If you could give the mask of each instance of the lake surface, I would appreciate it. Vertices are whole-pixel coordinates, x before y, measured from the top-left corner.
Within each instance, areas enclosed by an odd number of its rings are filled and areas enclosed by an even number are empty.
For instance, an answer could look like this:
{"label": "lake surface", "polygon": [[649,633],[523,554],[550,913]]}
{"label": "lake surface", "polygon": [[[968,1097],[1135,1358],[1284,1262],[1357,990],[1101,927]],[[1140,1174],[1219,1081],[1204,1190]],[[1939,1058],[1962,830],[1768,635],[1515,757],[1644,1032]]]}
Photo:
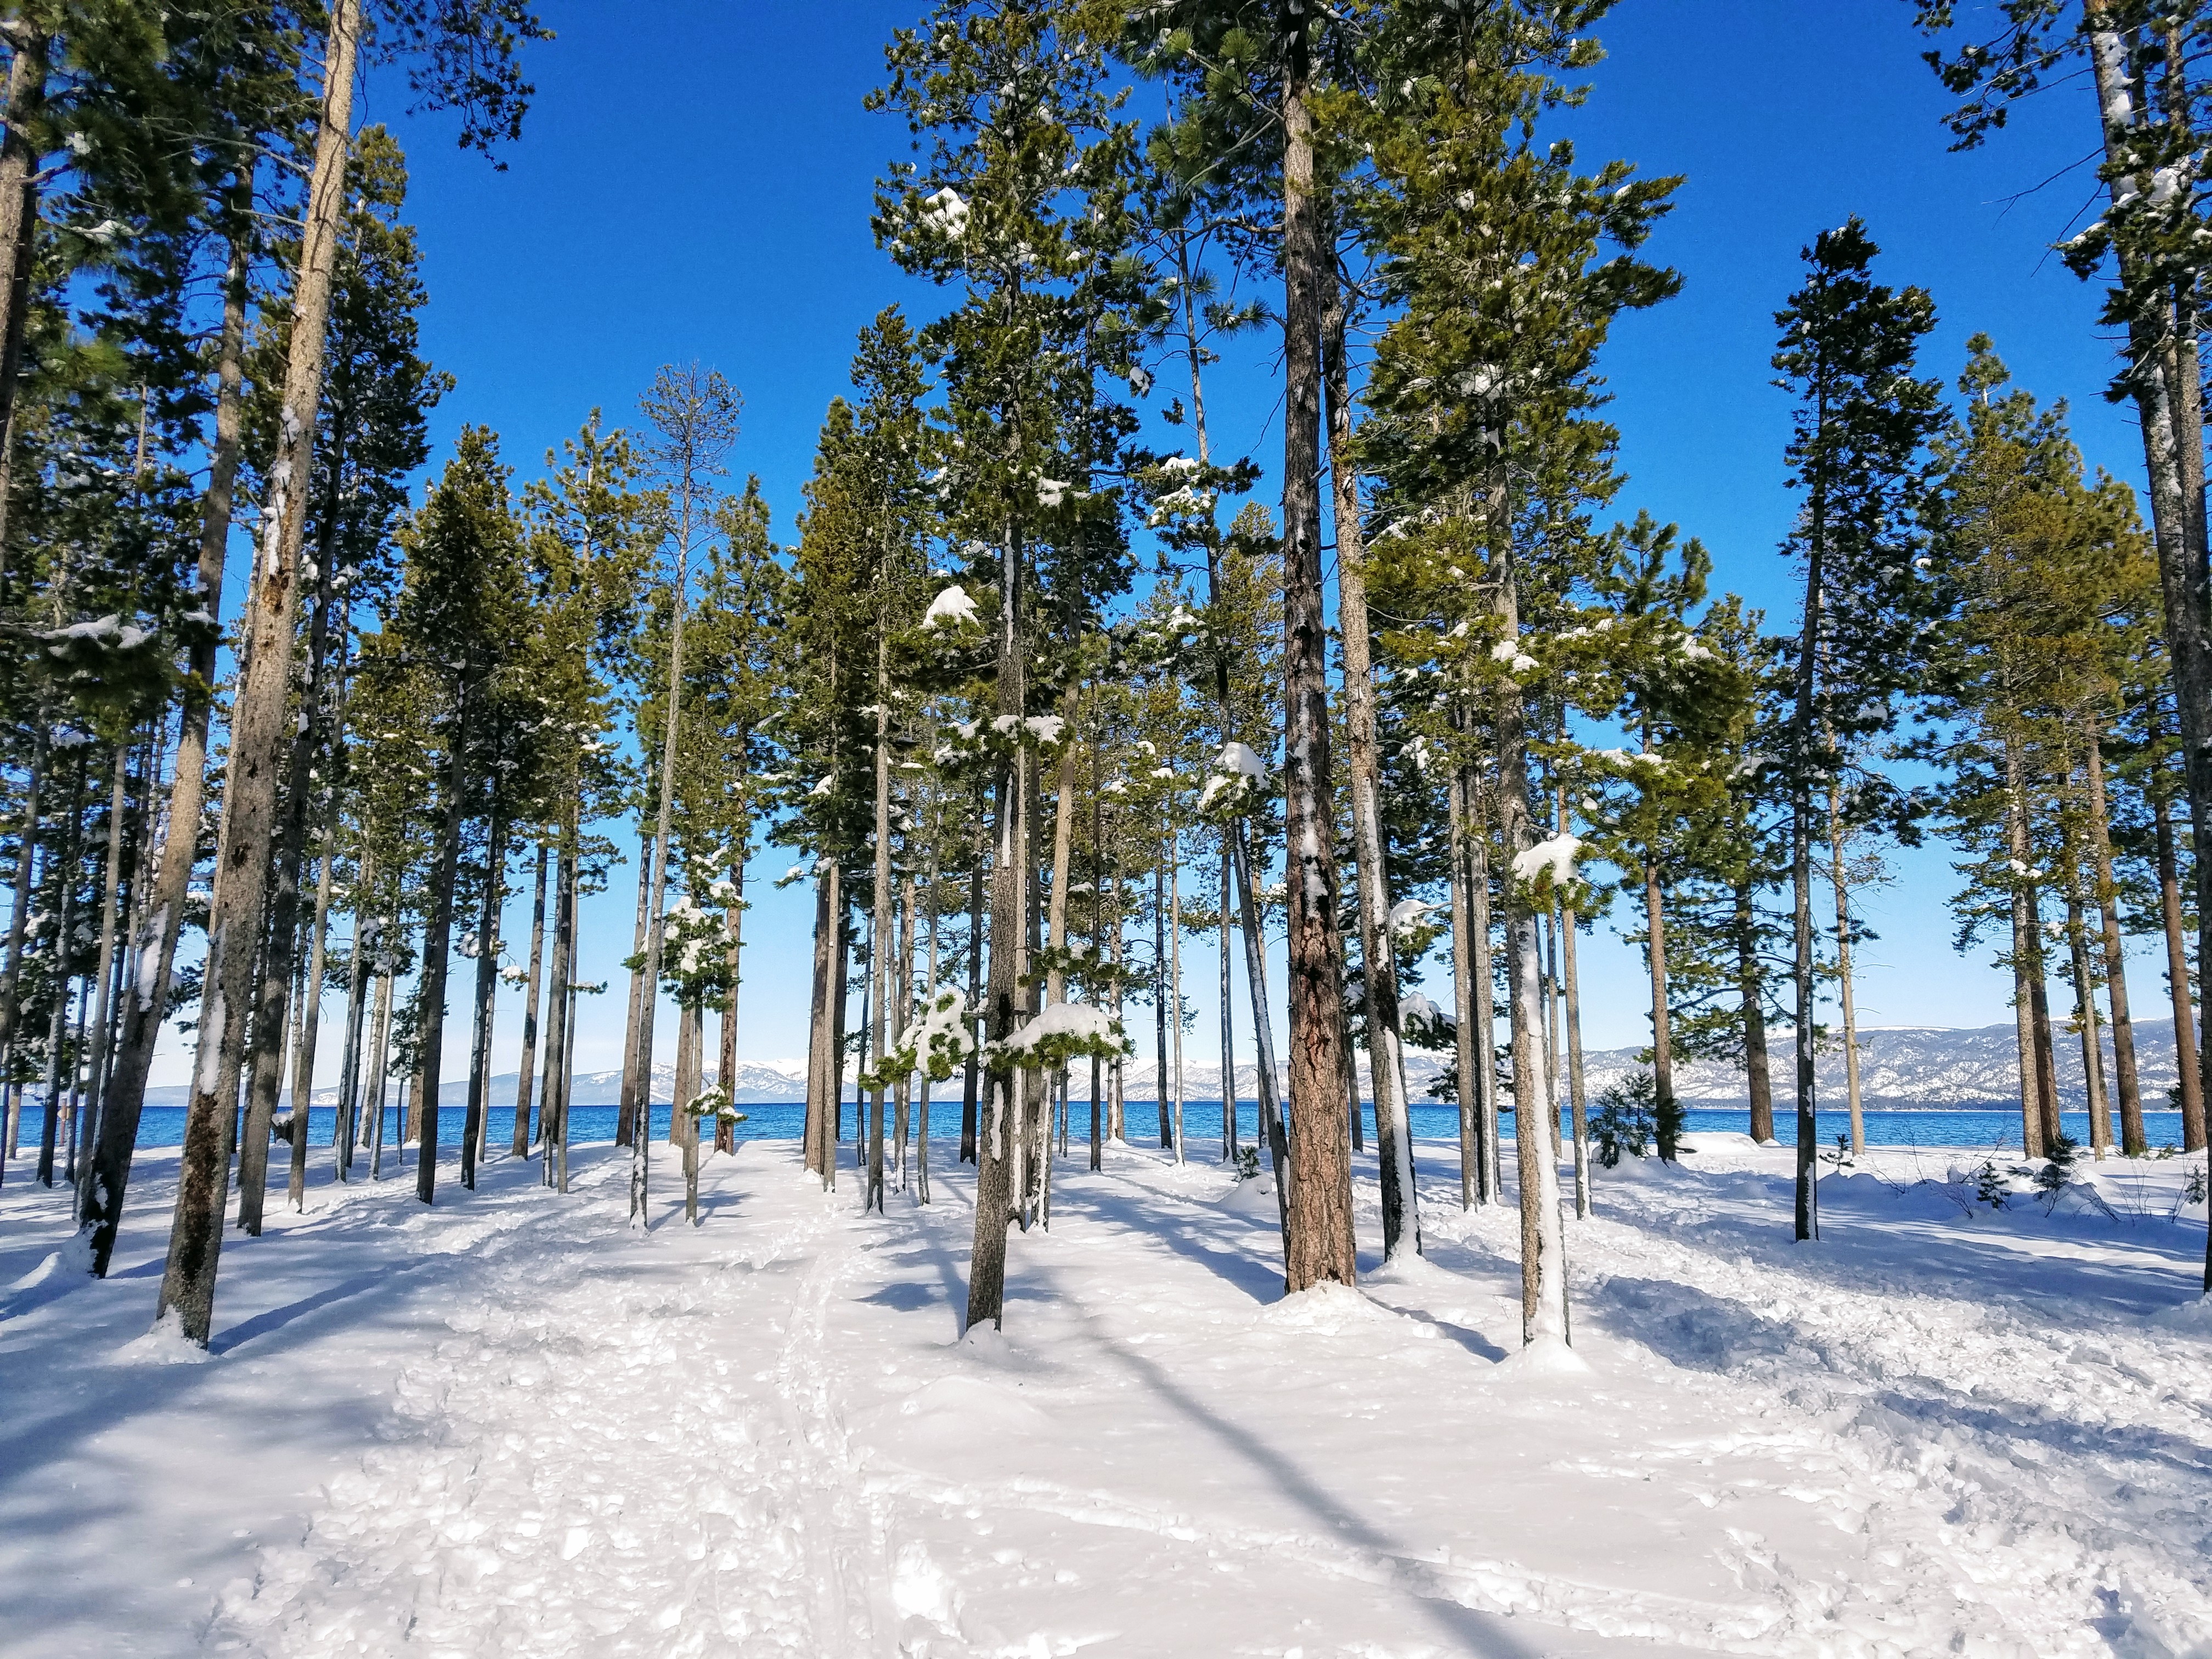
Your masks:
{"label": "lake surface", "polygon": [[[1866,1140],[1871,1146],[2020,1149],[2021,1123],[2018,1110],[1948,1110],[1869,1112],[1864,1114]],[[803,1127],[804,1106],[792,1103],[746,1104],[747,1121],[736,1127],[739,1139],[797,1139]],[[1218,1101],[1188,1101],[1184,1107],[1185,1135],[1192,1155],[1219,1149],[1223,1113]],[[143,1115],[138,1145],[149,1147],[181,1145],[185,1115],[184,1108],[148,1108]],[[611,1105],[572,1108],[571,1138],[576,1143],[613,1139],[618,1109]],[[1419,1139],[1455,1139],[1458,1131],[1455,1108],[1423,1103],[1412,1108],[1413,1132]],[[1685,1114],[1691,1131],[1749,1133],[1748,1109],[1690,1109]],[[1128,1101],[1124,1107],[1129,1139],[1157,1143],[1158,1117],[1154,1102]],[[2181,1143],[2181,1117],[2178,1111],[2145,1112],[2146,1135],[2153,1148]],[[957,1096],[932,1104],[932,1138],[957,1134],[961,1105]],[[329,1146],[333,1133],[334,1109],[313,1107],[309,1113],[310,1146]],[[463,1109],[446,1106],[441,1112],[441,1139],[449,1147],[458,1143],[464,1120]],[[510,1102],[491,1115],[491,1145],[506,1146],[512,1133],[513,1109]],[[1849,1125],[1841,1108],[1819,1116],[1821,1145],[1827,1147]],[[1239,1141],[1249,1144],[1257,1137],[1256,1109],[1249,1101],[1238,1103]],[[2066,1112],[2061,1116],[2065,1131],[2087,1147],[2090,1139],[2087,1114]],[[1088,1139],[1088,1095],[1074,1102],[1071,1136]],[[1794,1144],[1794,1110],[1777,1107],[1777,1135],[1786,1144]],[[397,1112],[386,1109],[385,1132],[386,1151],[397,1146]],[[656,1133],[665,1137],[670,1109],[665,1103],[653,1109]],[[842,1121],[846,1139],[855,1134],[856,1109],[848,1100]],[[35,1140],[35,1104],[25,1114],[26,1143]],[[1367,1146],[1375,1145],[1372,1108],[1364,1112]]]}

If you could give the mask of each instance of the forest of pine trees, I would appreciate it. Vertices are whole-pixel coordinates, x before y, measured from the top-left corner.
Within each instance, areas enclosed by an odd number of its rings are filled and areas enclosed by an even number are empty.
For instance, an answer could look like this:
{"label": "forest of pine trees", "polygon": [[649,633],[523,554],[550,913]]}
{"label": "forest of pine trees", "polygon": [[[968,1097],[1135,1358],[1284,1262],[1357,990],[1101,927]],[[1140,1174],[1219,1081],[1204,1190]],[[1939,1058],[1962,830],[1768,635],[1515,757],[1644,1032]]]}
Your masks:
{"label": "forest of pine trees", "polygon": [[[1789,615],[1718,592],[1698,530],[1638,511],[1600,371],[1613,325],[1680,286],[1645,250],[1681,183],[1566,142],[1608,0],[942,0],[885,46],[872,235],[927,302],[874,315],[823,419],[803,501],[771,502],[743,465],[744,390],[696,362],[610,398],[541,468],[476,423],[434,455],[428,417],[469,392],[420,354],[421,252],[408,219],[406,143],[526,145],[530,60],[562,48],[519,2],[23,0],[6,7],[0,276],[0,1061],[6,1180],[70,1188],[94,1275],[142,1213],[130,1177],[157,1040],[185,1032],[192,1087],[160,1316],[207,1344],[223,1240],[321,1183],[410,1176],[422,1204],[465,1204],[486,1160],[532,1158],[562,1203],[579,1007],[623,998],[620,1136],[637,1221],[698,1216],[701,1162],[731,1146],[744,978],[763,949],[795,977],[802,946],[746,936],[748,865],[774,844],[811,899],[805,1168],[878,1209],[931,1201],[932,1149],[975,1165],[968,1324],[1002,1320],[1010,1251],[1052,1217],[1054,1172],[1124,1139],[1271,1176],[1286,1288],[1352,1280],[1359,1063],[1371,1079],[1384,1255],[1419,1250],[1407,1051],[1438,1054],[1458,1121],[1460,1205],[1518,1205],[1525,1340],[1569,1339],[1566,1252],[1594,1199],[1576,951],[1604,924],[1643,952],[1650,1036],[1638,1107],[1673,1158],[1678,1066],[1703,1056],[1745,1071],[1754,1136],[1796,1146],[1796,1237],[1816,1233],[1818,1153],[1838,1122],[1863,1151],[1852,963],[1886,847],[1955,848],[1960,948],[1991,954],[2014,988],[2022,1152],[2060,1156],[2058,1053],[2078,1046],[2096,1156],[2148,1151],[2144,1112],[2180,1109],[2185,1152],[2206,1145],[2194,974],[2211,944],[2212,607],[2199,343],[2212,210],[2195,180],[2212,13],[2134,0],[2017,0],[1996,38],[1946,0],[1917,3],[1960,144],[2002,146],[2007,109],[2037,96],[2102,145],[2100,216],[2061,248],[2121,343],[2111,391],[2138,419],[2146,500],[2006,368],[1999,318],[1954,362],[1929,348],[1939,303],[1857,218],[1811,237],[1769,330],[1787,447],[1728,463],[1789,480]],[[1238,336],[1267,343],[1281,453],[1231,453],[1208,374]],[[1258,1145],[1185,1099],[1185,1066],[1257,1055]],[[626,980],[581,983],[579,900],[608,891],[624,906]],[[2182,1062],[2174,1101],[2145,1099],[2132,1020],[2172,1017]],[[354,86],[372,64],[410,89],[400,129],[356,122]],[[337,1082],[335,1138],[314,1145],[304,1106],[313,1079]],[[651,1062],[673,1047],[674,1109],[656,1146]],[[1814,1097],[1822,1045],[1850,1060],[1847,1097]],[[1137,1054],[1156,1066],[1158,1105],[1125,1097]],[[520,1030],[493,1019],[502,979],[522,993]],[[1221,1029],[1196,1028],[1197,963]],[[466,1107],[440,1109],[462,1054]]]}

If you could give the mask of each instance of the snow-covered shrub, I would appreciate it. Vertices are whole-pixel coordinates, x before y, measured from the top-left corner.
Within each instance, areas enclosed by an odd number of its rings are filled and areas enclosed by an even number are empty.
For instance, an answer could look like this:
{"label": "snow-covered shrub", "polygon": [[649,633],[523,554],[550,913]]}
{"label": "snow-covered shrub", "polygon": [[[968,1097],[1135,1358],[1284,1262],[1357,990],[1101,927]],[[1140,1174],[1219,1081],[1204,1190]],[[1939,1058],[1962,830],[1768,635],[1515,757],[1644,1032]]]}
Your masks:
{"label": "snow-covered shrub", "polygon": [[1647,1157],[1656,1127],[1656,1086],[1650,1072],[1638,1070],[1601,1093],[1588,1123],[1600,1163],[1607,1168],[1617,1167],[1624,1155]]}
{"label": "snow-covered shrub", "polygon": [[1970,1174],[1976,1199],[1995,1209],[2008,1208],[2008,1176],[2000,1170],[1993,1159],[1988,1159]]}
{"label": "snow-covered shrub", "polygon": [[1255,1146],[1245,1145],[1238,1147],[1236,1157],[1236,1168],[1238,1180],[1242,1182],[1255,1179],[1260,1174],[1258,1152]]}

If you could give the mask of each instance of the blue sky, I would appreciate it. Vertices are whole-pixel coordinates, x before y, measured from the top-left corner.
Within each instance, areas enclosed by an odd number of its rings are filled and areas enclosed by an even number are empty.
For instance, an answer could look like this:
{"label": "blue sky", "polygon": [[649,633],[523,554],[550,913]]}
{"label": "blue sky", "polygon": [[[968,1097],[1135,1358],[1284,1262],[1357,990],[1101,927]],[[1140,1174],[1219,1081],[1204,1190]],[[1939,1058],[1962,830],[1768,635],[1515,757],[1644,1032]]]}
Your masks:
{"label": "blue sky", "polygon": [[[824,404],[841,390],[856,329],[892,300],[926,317],[940,303],[934,291],[902,278],[874,248],[866,225],[874,176],[907,143],[899,124],[862,109],[891,30],[921,15],[915,0],[590,6],[547,0],[560,39],[533,54],[538,101],[503,173],[456,150],[438,117],[406,118],[403,87],[386,71],[368,83],[366,117],[392,123],[410,150],[431,304],[423,325],[426,355],[459,381],[433,424],[442,446],[465,421],[491,425],[523,477],[597,405],[619,423],[659,363],[696,358],[722,369],[746,398],[737,468],[759,473],[787,537]],[[1684,273],[1680,297],[1621,324],[1603,362],[1623,435],[1624,515],[1644,507],[1702,538],[1716,555],[1715,589],[1741,592],[1779,623],[1794,614],[1788,565],[1775,551],[1793,507],[1781,481],[1788,403],[1770,384],[1774,312],[1797,280],[1800,248],[1856,211],[1886,249],[1882,276],[1931,289],[1942,318],[1924,370],[1955,377],[1969,333],[1989,331],[2022,385],[2069,400],[2089,462],[2135,479],[2141,450],[2126,415],[2102,401],[2113,353],[2094,324],[2100,290],[2076,282],[2047,250],[2076,223],[2093,188],[2094,110],[2083,88],[2060,88],[1981,153],[1948,155],[1943,92],[1923,62],[1907,0],[1626,0],[1599,32],[1608,50],[1587,107],[1562,119],[1586,164],[1619,156],[1686,180],[1648,252]],[[1866,1024],[1990,1024],[2010,1018],[1997,975],[1950,949],[1948,856],[1941,848],[1895,857],[1895,884],[1869,896],[1860,1016]],[[806,904],[796,890],[762,896],[749,920],[743,1053],[750,1060],[803,1054]],[[1224,443],[1274,465],[1273,349],[1262,341],[1218,372],[1209,393]],[[1593,1047],[1644,1040],[1641,959],[1602,933],[1584,955],[1585,1027]],[[617,872],[612,892],[586,909],[587,975],[620,980],[635,872]],[[580,1063],[612,1065],[620,1043],[621,997],[587,1006]],[[499,1070],[512,1066],[515,1016],[503,1006]],[[1188,979],[1202,989],[1213,977],[1205,952],[1187,953]],[[2146,959],[2136,1000],[2164,1004]],[[754,866],[770,878],[792,861],[778,850]],[[510,912],[507,938],[526,941],[527,916]]]}

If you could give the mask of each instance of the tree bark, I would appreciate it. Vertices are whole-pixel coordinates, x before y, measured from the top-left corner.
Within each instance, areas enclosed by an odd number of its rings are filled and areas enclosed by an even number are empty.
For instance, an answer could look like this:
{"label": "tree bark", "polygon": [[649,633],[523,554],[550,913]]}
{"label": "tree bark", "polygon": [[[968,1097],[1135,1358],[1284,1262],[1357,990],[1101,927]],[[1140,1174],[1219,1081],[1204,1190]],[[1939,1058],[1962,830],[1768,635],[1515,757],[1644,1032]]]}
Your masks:
{"label": "tree bark", "polygon": [[1752,1139],[1763,1145],[1774,1139],[1772,1095],[1762,990],[1763,975],[1758,957],[1755,933],[1754,890],[1747,875],[1735,889],[1738,982],[1743,1029]]}
{"label": "tree bark", "polygon": [[[2208,574],[2199,391],[2195,373],[2183,373],[2183,356],[2194,354],[2196,343],[2175,338],[2170,305],[2137,305],[2128,324],[2128,386],[2136,404],[2150,495],[2154,547],[2160,568],[2164,629],[2180,732],[2193,847],[2212,848],[2212,608],[2208,608]],[[2106,25],[2112,0],[2084,0],[2083,15],[2107,161],[2118,161],[2138,115],[2119,33]],[[2212,958],[2212,856],[2195,859],[2200,962]],[[2124,253],[2119,275],[2123,289],[2141,298],[2156,293],[2160,280]],[[2112,200],[2148,187],[2148,182],[2118,173],[2108,183]],[[2212,1281],[2212,1236],[2208,1236],[2207,1277]],[[2200,1030],[2199,1054],[2208,1046]]]}
{"label": "tree bark", "polygon": [[879,628],[878,638],[874,769],[874,853],[870,936],[870,991],[873,1011],[869,1021],[870,1069],[878,1078],[870,1092],[870,1120],[868,1128],[868,1174],[863,1206],[882,1212],[884,1208],[884,1088],[880,1075],[886,1050],[885,1037],[890,987],[894,902],[890,842],[890,792],[889,646],[887,631]]}
{"label": "tree bark", "polygon": [[1496,1195],[1486,1161],[1481,1108],[1488,1073],[1480,1058],[1480,1038],[1476,1015],[1475,940],[1469,846],[1470,783],[1467,767],[1455,767],[1449,786],[1449,899],[1452,920],[1452,958],[1462,1200],[1463,1209],[1495,1202]]}
{"label": "tree bark", "polygon": [[[976,1139],[975,1224],[964,1328],[1002,1327],[1007,1233],[1018,1194],[1015,1170],[1023,1125],[1018,1119],[1022,1073],[994,1067],[988,1078],[988,1096],[981,1104]],[[985,1026],[990,1042],[1005,1042],[1023,1021],[1034,994],[1018,983],[1025,968],[1027,927],[1028,803],[1019,766],[1002,760],[994,786],[995,845],[991,884],[989,975]],[[995,707],[1000,719],[1011,718],[1018,732],[1024,711],[1026,675],[1019,614],[1023,572],[1022,543],[1018,528],[1009,522],[1003,547]]]}
{"label": "tree bark", "polygon": [[[2055,1143],[2063,1128],[2057,1086],[2053,1028],[2049,1008],[2044,963],[2039,948],[2030,988],[2037,1050],[2040,1147],[2036,1156],[2044,1155]],[[2039,935],[2041,925],[2039,916],[2035,920]]]}
{"label": "tree bark", "polygon": [[[52,45],[48,33],[26,21],[19,21],[10,37],[14,50],[9,76],[3,142],[0,142],[0,430],[12,441],[15,394],[21,377],[23,343],[33,288],[41,188],[38,154],[32,134],[45,112]],[[6,486],[0,483],[0,577],[5,573]],[[0,476],[9,471],[7,456],[0,455]]]}
{"label": "tree bark", "polygon": [[[650,1063],[639,1063],[638,1040],[644,1003],[652,994],[649,976],[641,966],[630,971],[617,1137],[617,1146],[632,1146],[639,1116],[640,1097],[647,1100],[646,1116],[649,1123]],[[650,844],[646,841],[641,819],[639,870],[632,955],[641,959],[647,945],[653,860]]]}
{"label": "tree bark", "polygon": [[2039,922],[2029,877],[2031,849],[2026,820],[2024,768],[2016,738],[2005,737],[2007,842],[2012,878],[2009,886],[2009,910],[2020,1073],[2024,1155],[2033,1159],[2044,1154],[2043,1109],[2045,1085],[2042,1060],[2043,1047],[2038,1036],[2036,988],[2041,968]]}
{"label": "tree bark", "polygon": [[1852,946],[1856,934],[1850,911],[1850,884],[1845,863],[1840,790],[1835,780],[1831,780],[1829,796],[1830,822],[1831,883],[1836,906],[1838,992],[1844,1037],[1850,1151],[1855,1158],[1865,1155],[1861,1066],[1857,1046]]}
{"label": "tree bark", "polygon": [[33,732],[11,894],[11,909],[4,962],[0,967],[0,1098],[4,1098],[9,1111],[4,1146],[0,1146],[0,1176],[3,1176],[6,1160],[15,1153],[15,1130],[20,1091],[14,1085],[14,1037],[19,1015],[18,988],[33,893],[42,787],[46,781],[48,750],[46,726],[41,721]]}
{"label": "tree bark", "polygon": [[[729,984],[720,1021],[717,1075],[717,1084],[731,1103],[735,1100],[742,948],[742,920],[744,908],[745,846],[750,830],[741,836],[738,853],[732,866],[732,898],[724,915],[728,942],[726,960]],[[735,1152],[735,1123],[718,1117],[714,1149],[719,1152]]]}
{"label": "tree bark", "polygon": [[540,840],[536,863],[532,919],[531,945],[514,1121],[510,1139],[510,1155],[518,1158],[527,1155],[531,1144],[530,1130],[537,1046],[550,852],[548,843]]}
{"label": "tree bark", "polygon": [[1285,748],[1285,768],[1290,1043],[1288,1094],[1298,1103],[1289,1130],[1297,1145],[1288,1170],[1285,1283],[1293,1292],[1327,1279],[1350,1285],[1356,1278],[1348,1140],[1337,1113],[1344,1055],[1341,947],[1336,911],[1320,501],[1321,351],[1322,291],[1329,260],[1322,189],[1315,180],[1307,38],[1303,7],[1285,5],[1283,129],[1285,399],[1283,520]]}
{"label": "tree bark", "polygon": [[2197,1048],[2191,983],[2185,939],[2176,846],[2169,802],[2161,792],[2152,795],[2160,892],[2161,920],[2166,950],[2170,1000],[2173,1012],[2179,1105],[2182,1112],[2184,1151],[2196,1151],[2206,1143],[2203,1082]]}
{"label": "tree bark", "polygon": [[465,687],[457,694],[444,787],[444,817],[437,864],[434,872],[417,989],[416,1095],[420,1103],[416,1196],[426,1205],[434,1202],[437,1158],[440,1146],[441,1074],[455,888],[467,798],[468,690]]}
{"label": "tree bark", "polygon": [[2100,756],[2101,736],[2093,720],[2084,735],[2089,824],[2095,861],[2095,890],[2101,919],[2105,976],[2110,1008],[2122,1152],[2128,1157],[2140,1157],[2148,1151],[2143,1123],[2140,1077],[2131,1018],[2117,887],[2113,873],[2108,803]]}
{"label": "tree bark", "polygon": [[2086,924],[2077,878],[2069,879],[2067,895],[2067,931],[2069,960],[2075,999],[2075,1019],[2081,1042],[2093,1154],[2100,1160],[2107,1154],[2112,1140],[2109,1102],[2106,1091],[2094,976],[2087,945]]}
{"label": "tree bark", "polygon": [[[272,1122],[284,1079],[287,1026],[292,1007],[295,971],[301,930],[299,911],[300,884],[309,807],[313,741],[311,716],[307,729],[295,732],[281,798],[281,825],[268,878],[269,920],[263,950],[258,1006],[247,1058],[250,1071],[246,1114],[240,1150],[238,1226],[251,1237],[261,1233],[265,1206],[267,1164]],[[295,1089],[295,1118],[299,1103]]]}
{"label": "tree bark", "polygon": [[374,926],[368,915],[374,889],[373,860],[364,846],[356,872],[352,936],[349,950],[344,1036],[333,1133],[334,1175],[341,1182],[349,1179],[356,1139],[359,1106],[360,1061],[368,981],[367,960]]}
{"label": "tree bark", "polygon": [[837,916],[841,903],[836,861],[826,857],[818,859],[815,873],[816,896],[809,1042],[808,1091],[806,1107],[807,1165],[828,1190],[835,1186],[835,1143],[832,1127],[836,1109],[836,1065],[831,1051],[835,1039],[830,1006],[834,981],[831,955],[836,943]]}
{"label": "tree bark", "polygon": [[1485,1203],[1503,1202],[1502,1125],[1494,1048],[1494,981],[1487,795],[1479,775],[1471,768],[1468,775],[1468,825],[1467,858],[1476,1101],[1482,1150],[1480,1167]]}
{"label": "tree bark", "polygon": [[477,1162],[485,1153],[488,1134],[489,1073],[499,956],[498,938],[507,857],[507,825],[495,797],[490,810],[482,908],[479,915],[472,1007],[471,1061],[461,1154],[461,1176],[464,1188],[474,1190]]}
{"label": "tree bark", "polygon": [[[969,880],[967,994],[967,1018],[972,1031],[982,1003],[983,989],[982,969],[985,919],[985,874],[983,848],[978,844]],[[973,1042],[964,1063],[959,1162],[977,1163],[978,1088],[981,1059]],[[976,816],[979,825],[981,817],[980,800]]]}
{"label": "tree bark", "polygon": [[1233,1049],[1233,1017],[1231,937],[1233,914],[1231,892],[1233,861],[1229,832],[1223,829],[1220,878],[1220,921],[1218,950],[1221,1048],[1220,1088],[1224,1124],[1223,1159],[1231,1162],[1237,1156],[1239,1131],[1237,1116],[1237,1083]]}
{"label": "tree bark", "polygon": [[1170,1011],[1168,1004],[1168,868],[1170,859],[1168,832],[1163,829],[1158,861],[1155,868],[1153,967],[1156,1049],[1156,1102],[1160,1145],[1164,1149],[1176,1144],[1168,1091]]}
{"label": "tree bark", "polygon": [[[100,1115],[103,1068],[110,1021],[116,951],[118,898],[122,878],[122,864],[128,781],[128,744],[117,745],[111,791],[106,854],[103,872],[101,922],[96,973],[98,991],[92,1029],[100,1034],[88,1085],[88,1117],[95,1127]],[[92,1160],[88,1143],[84,1155],[72,1172],[77,1178],[74,1206],[80,1226],[91,1221],[90,1206]]]}
{"label": "tree bark", "polygon": [[[1417,1253],[1420,1240],[1395,949],[1391,928],[1388,850],[1382,823],[1377,716],[1364,577],[1364,544],[1356,473],[1349,454],[1352,435],[1344,295],[1331,270],[1322,321],[1329,461],[1337,550],[1339,628],[1343,644],[1346,726],[1361,955],[1366,986],[1366,1016],[1376,1121],[1385,1261],[1394,1256],[1408,1234]],[[1360,1116],[1355,1082],[1350,1103],[1357,1140]]]}
{"label": "tree bark", "polygon": [[1676,1161],[1676,1146],[1670,1126],[1674,1099],[1663,895],[1656,859],[1646,857],[1643,872],[1653,1046],[1654,1091],[1660,1115],[1659,1156],[1666,1161]]}
{"label": "tree bark", "polygon": [[[1506,927],[1511,956],[1509,963],[1521,1220],[1524,1344],[1571,1342],[1563,1224],[1560,1214],[1558,1170],[1548,1133],[1528,1120],[1547,1110],[1547,1056],[1541,1047],[1543,988],[1538,911],[1525,883],[1510,873],[1505,884]],[[1535,844],[1528,768],[1522,689],[1508,681],[1497,697],[1494,716],[1498,760],[1498,805],[1504,849],[1510,860]],[[1510,645],[1519,638],[1514,552],[1508,540],[1498,552],[1498,601],[1503,641]]]}
{"label": "tree bark", "polygon": [[246,1033],[253,957],[264,927],[263,872],[268,866],[283,738],[307,480],[323,375],[323,349],[342,215],[356,57],[362,29],[360,0],[334,0],[325,49],[326,73],[294,299],[283,395],[262,527],[263,548],[244,620],[245,665],[232,716],[225,797],[226,829],[214,890],[198,1048],[171,1242],[157,1308],[157,1322],[172,1314],[184,1339],[204,1347],[210,1338],[228,1171],[222,1142]]}

